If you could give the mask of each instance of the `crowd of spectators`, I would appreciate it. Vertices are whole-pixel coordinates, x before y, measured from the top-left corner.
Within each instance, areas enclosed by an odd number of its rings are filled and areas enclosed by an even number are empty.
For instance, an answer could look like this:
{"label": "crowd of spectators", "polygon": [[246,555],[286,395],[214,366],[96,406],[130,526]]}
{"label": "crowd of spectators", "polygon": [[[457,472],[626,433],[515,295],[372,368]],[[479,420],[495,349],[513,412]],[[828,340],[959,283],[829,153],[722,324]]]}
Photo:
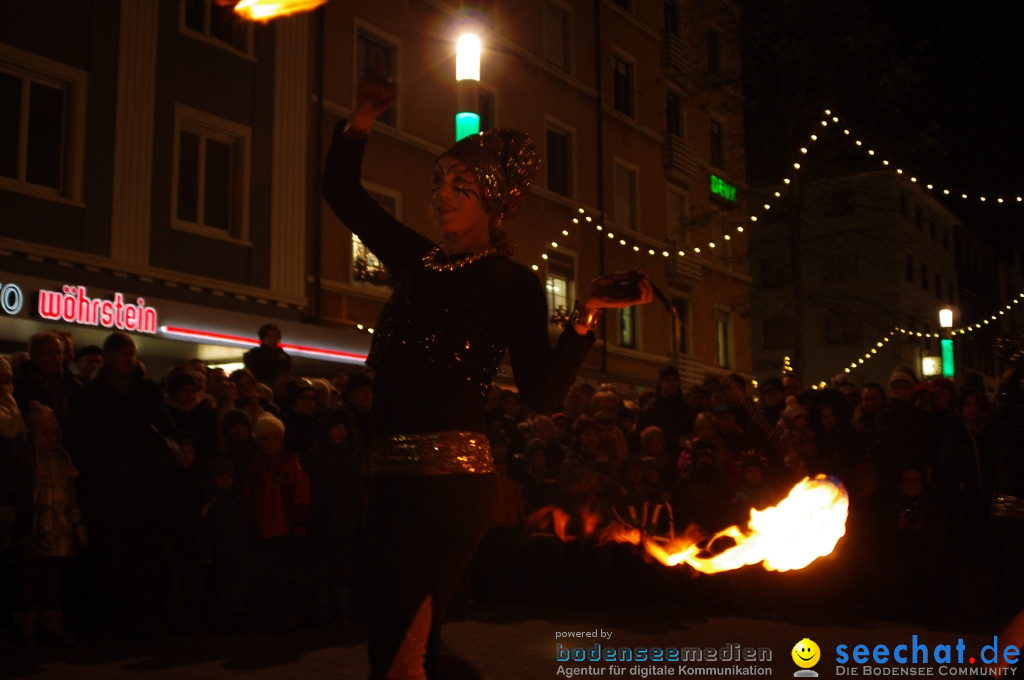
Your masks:
{"label": "crowd of spectators", "polygon": [[[327,378],[296,378],[272,323],[261,329],[261,347],[248,355],[261,374],[244,367],[229,374],[195,359],[157,376],[148,375],[129,334],[111,333],[101,347],[74,348],[74,337],[65,331],[44,331],[30,338],[27,352],[0,359],[0,609],[9,624],[0,630],[26,644],[67,640],[72,632],[148,635],[181,630],[291,630],[303,626],[344,626],[360,615],[359,587],[373,380],[369,368]],[[837,591],[890,615],[949,613],[984,616],[1022,604],[1017,547],[1020,519],[993,512],[994,500],[1019,483],[1006,457],[1019,455],[1018,423],[980,381],[919,380],[909,368],[896,368],[887,383],[855,386],[841,378],[825,389],[806,390],[792,373],[751,385],[740,375],[710,375],[700,384],[684,386],[674,365],[658,370],[654,389],[624,396],[611,385],[575,384],[556,413],[530,413],[515,391],[495,386],[487,399],[488,435],[499,478],[497,514],[458,595],[463,601],[568,603],[607,600],[686,602],[696,597],[745,598],[762,576],[696,580],[689,569],[657,566],[634,545],[599,545],[582,537],[596,527],[624,524],[662,542],[680,536],[706,537],[730,525],[745,527],[751,511],[777,504],[804,476],[826,474],[842,480],[851,498],[847,534],[834,557]],[[560,538],[549,520],[555,507],[568,518]]]}

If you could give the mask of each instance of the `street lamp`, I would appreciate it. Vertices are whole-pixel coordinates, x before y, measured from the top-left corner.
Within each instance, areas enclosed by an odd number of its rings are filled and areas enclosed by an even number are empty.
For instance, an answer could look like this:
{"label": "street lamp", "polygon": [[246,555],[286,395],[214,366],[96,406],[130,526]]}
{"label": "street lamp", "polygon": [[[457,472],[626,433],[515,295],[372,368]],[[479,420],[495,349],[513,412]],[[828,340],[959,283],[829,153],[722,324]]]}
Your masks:
{"label": "street lamp", "polygon": [[480,60],[482,48],[480,37],[472,33],[463,33],[456,42],[456,75],[458,99],[458,111],[455,116],[455,136],[456,142],[469,135],[480,133],[480,117],[477,110],[479,98],[478,92],[480,77]]}
{"label": "street lamp", "polygon": [[939,310],[939,320],[943,336],[940,341],[942,361],[942,375],[946,378],[952,378],[954,375],[954,358],[952,334],[953,318],[953,310],[950,308],[944,308]]}

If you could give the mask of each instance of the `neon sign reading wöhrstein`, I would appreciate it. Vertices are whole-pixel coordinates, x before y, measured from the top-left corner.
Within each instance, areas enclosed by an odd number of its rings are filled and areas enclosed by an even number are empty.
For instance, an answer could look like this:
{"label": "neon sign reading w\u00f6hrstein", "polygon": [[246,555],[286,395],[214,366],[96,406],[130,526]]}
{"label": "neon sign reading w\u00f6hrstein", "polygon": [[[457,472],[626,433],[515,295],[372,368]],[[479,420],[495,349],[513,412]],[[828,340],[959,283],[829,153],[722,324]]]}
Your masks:
{"label": "neon sign reading w\u00f6hrstein", "polygon": [[155,334],[158,328],[157,312],[155,308],[146,306],[143,298],[137,298],[135,304],[126,302],[122,293],[114,293],[113,300],[88,297],[86,287],[64,285],[61,291],[38,290],[38,313],[43,319],[88,325],[127,331]]}

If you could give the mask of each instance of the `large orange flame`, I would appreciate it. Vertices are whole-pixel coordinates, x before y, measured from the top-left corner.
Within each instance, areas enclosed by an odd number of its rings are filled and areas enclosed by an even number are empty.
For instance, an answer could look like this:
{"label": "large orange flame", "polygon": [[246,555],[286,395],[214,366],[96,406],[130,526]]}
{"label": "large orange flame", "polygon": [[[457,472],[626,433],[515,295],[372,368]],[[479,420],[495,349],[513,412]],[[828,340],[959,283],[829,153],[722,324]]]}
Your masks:
{"label": "large orange flame", "polygon": [[267,21],[279,17],[312,10],[326,3],[329,0],[240,0],[233,10],[243,18],[254,21]]}
{"label": "large orange flame", "polygon": [[[839,539],[844,535],[849,503],[846,490],[838,480],[822,475],[812,478],[806,478],[793,487],[788,496],[775,506],[759,511],[753,509],[746,529],[732,526],[722,530],[705,543],[699,542],[695,532],[689,531],[683,536],[664,538],[650,536],[640,529],[618,521],[597,532],[593,520],[584,515],[584,528],[579,536],[595,536],[600,543],[615,542],[642,545],[651,556],[667,566],[674,566],[684,563],[703,573],[715,573],[761,563],[765,569],[779,571],[802,569],[819,557],[832,553]],[[556,508],[547,507],[538,511],[531,519],[542,524],[549,524],[563,542],[576,539],[565,531],[570,518],[566,513]],[[707,548],[722,538],[731,539],[736,544],[716,554],[708,554]]]}

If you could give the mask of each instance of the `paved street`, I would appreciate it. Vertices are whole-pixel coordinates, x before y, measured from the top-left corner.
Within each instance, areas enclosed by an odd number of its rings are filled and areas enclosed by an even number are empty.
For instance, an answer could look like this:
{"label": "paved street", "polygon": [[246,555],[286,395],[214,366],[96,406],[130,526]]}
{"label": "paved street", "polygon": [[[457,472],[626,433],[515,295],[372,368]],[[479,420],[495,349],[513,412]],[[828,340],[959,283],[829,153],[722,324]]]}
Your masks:
{"label": "paved street", "polygon": [[[460,606],[445,630],[446,645],[461,659],[445,678],[482,677],[465,670],[465,663],[482,669],[490,680],[543,679],[569,677],[569,672],[606,677],[658,677],[668,675],[709,674],[692,668],[719,669],[735,665],[727,662],[746,651],[770,654],[770,661],[740,664],[759,668],[756,674],[793,678],[792,648],[806,636],[821,647],[821,660],[815,668],[821,677],[835,677],[862,666],[851,662],[837,671],[836,648],[845,644],[850,655],[858,644],[914,648],[914,634],[919,653],[926,647],[933,667],[935,645],[949,645],[956,662],[956,644],[962,639],[965,649],[964,662],[931,669],[934,676],[946,676],[953,667],[965,674],[978,669],[966,660],[991,642],[997,623],[947,621],[944,625],[878,623],[848,612],[803,610],[800,614],[777,609],[756,616],[734,612],[715,612],[712,606],[697,612],[680,607],[622,607],[584,612],[567,608]],[[147,641],[80,642],[74,646],[58,649],[43,646],[31,651],[6,646],[0,650],[0,677],[71,680],[268,678],[293,680],[366,677],[365,641],[359,626],[344,631],[304,631],[288,634],[213,635],[207,634],[170,635]],[[701,663],[556,661],[556,634],[569,647],[586,647],[591,655],[598,640],[605,648],[699,648],[706,659]],[[708,661],[708,648],[719,657]],[[874,665],[892,669],[893,663]],[[572,634],[597,636],[567,638]]]}

